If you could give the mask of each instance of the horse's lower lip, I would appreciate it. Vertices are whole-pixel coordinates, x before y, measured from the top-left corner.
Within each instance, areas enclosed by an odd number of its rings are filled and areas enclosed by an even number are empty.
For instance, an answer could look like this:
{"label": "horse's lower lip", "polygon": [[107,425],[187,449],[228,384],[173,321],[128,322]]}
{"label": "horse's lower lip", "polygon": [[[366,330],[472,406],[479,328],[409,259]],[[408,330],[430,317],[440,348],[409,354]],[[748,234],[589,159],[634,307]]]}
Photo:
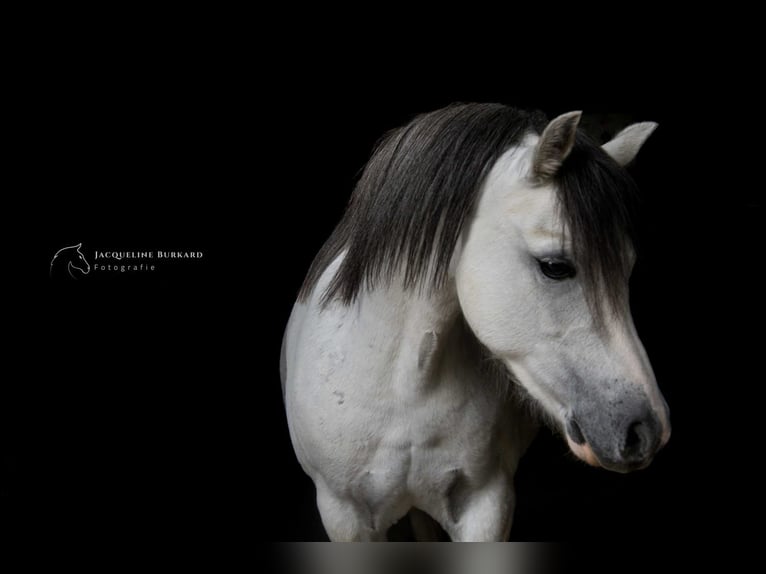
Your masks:
{"label": "horse's lower lip", "polygon": [[601,466],[607,470],[624,474],[644,469],[644,468],[648,467],[651,462],[651,458],[640,462],[628,463],[615,463],[607,461],[605,462],[600,462]]}

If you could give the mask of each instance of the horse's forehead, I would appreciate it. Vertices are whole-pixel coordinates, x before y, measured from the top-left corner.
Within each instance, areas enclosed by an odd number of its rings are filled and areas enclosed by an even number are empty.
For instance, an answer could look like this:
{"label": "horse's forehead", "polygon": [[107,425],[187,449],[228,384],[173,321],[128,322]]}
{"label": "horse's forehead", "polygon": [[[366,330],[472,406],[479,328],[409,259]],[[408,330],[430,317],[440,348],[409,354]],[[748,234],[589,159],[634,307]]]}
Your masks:
{"label": "horse's forehead", "polygon": [[516,188],[515,192],[508,195],[505,208],[506,214],[524,234],[527,238],[545,240],[549,239],[560,240],[566,235],[566,230],[560,219],[557,204],[557,196],[555,190],[551,187],[522,187]]}
{"label": "horse's forehead", "polygon": [[566,246],[569,242],[568,233],[559,216],[557,189],[552,185],[534,185],[527,176],[533,148],[527,146],[510,150],[502,155],[490,171],[478,209],[483,220],[494,221],[493,227],[500,229],[511,227],[521,234],[530,248],[542,251],[553,248],[554,244]]}
{"label": "horse's forehead", "polygon": [[493,212],[509,218],[526,234],[546,235],[560,238],[563,230],[558,214],[556,189],[551,185],[532,185],[527,176],[534,147],[527,136],[522,146],[509,150],[500,157],[491,170],[487,181],[486,192],[486,205]]}

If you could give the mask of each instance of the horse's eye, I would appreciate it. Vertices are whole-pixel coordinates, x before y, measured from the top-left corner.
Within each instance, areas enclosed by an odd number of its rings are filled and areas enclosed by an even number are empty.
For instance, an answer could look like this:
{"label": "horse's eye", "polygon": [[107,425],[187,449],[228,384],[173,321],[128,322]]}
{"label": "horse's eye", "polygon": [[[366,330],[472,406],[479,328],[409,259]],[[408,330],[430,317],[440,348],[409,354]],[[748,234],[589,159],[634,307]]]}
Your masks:
{"label": "horse's eye", "polygon": [[557,259],[542,259],[538,261],[541,272],[548,277],[555,280],[562,280],[574,277],[576,274],[576,269],[569,261]]}

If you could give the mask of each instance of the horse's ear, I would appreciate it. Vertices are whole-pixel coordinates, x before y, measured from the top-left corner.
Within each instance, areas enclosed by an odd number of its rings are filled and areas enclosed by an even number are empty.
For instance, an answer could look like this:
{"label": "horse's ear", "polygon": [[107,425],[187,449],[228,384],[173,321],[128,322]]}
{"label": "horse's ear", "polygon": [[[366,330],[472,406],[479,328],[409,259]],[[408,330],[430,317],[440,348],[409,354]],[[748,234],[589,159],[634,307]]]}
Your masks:
{"label": "horse's ear", "polygon": [[625,128],[611,140],[601,147],[618,163],[623,166],[629,164],[635,157],[640,149],[648,138],[659,125],[654,122],[639,122],[631,125]]}
{"label": "horse's ear", "polygon": [[552,120],[545,128],[536,146],[533,163],[532,172],[533,179],[540,183],[554,176],[571,151],[575,141],[576,130],[582,115],[582,111],[573,111],[559,116]]}
{"label": "horse's ear", "polygon": [[76,247],[77,249],[81,248],[82,244],[80,241],[79,245],[78,243]]}

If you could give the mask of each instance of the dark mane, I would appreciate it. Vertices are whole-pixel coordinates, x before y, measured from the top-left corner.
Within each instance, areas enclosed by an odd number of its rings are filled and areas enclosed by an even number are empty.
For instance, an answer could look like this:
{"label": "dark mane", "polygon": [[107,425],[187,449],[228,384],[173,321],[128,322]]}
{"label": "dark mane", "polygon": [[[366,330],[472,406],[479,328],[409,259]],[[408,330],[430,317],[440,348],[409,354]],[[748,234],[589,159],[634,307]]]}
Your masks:
{"label": "dark mane", "polygon": [[[444,284],[453,252],[465,222],[473,207],[489,170],[505,151],[516,144],[530,131],[540,133],[547,123],[543,113],[522,111],[499,104],[458,104],[419,116],[408,124],[387,134],[378,145],[357,184],[343,218],[313,261],[299,295],[302,300],[310,295],[327,266],[346,248],[345,258],[323,295],[323,303],[337,298],[347,305],[366,287],[371,288],[381,281],[389,282],[402,270],[404,287],[437,287]],[[562,221],[568,226],[573,240],[575,260],[583,272],[589,294],[604,292],[615,302],[623,296],[618,290],[623,281],[613,281],[628,266],[622,255],[624,244],[633,237],[630,219],[634,186],[630,177],[600,147],[579,131],[575,146],[556,178]]]}

